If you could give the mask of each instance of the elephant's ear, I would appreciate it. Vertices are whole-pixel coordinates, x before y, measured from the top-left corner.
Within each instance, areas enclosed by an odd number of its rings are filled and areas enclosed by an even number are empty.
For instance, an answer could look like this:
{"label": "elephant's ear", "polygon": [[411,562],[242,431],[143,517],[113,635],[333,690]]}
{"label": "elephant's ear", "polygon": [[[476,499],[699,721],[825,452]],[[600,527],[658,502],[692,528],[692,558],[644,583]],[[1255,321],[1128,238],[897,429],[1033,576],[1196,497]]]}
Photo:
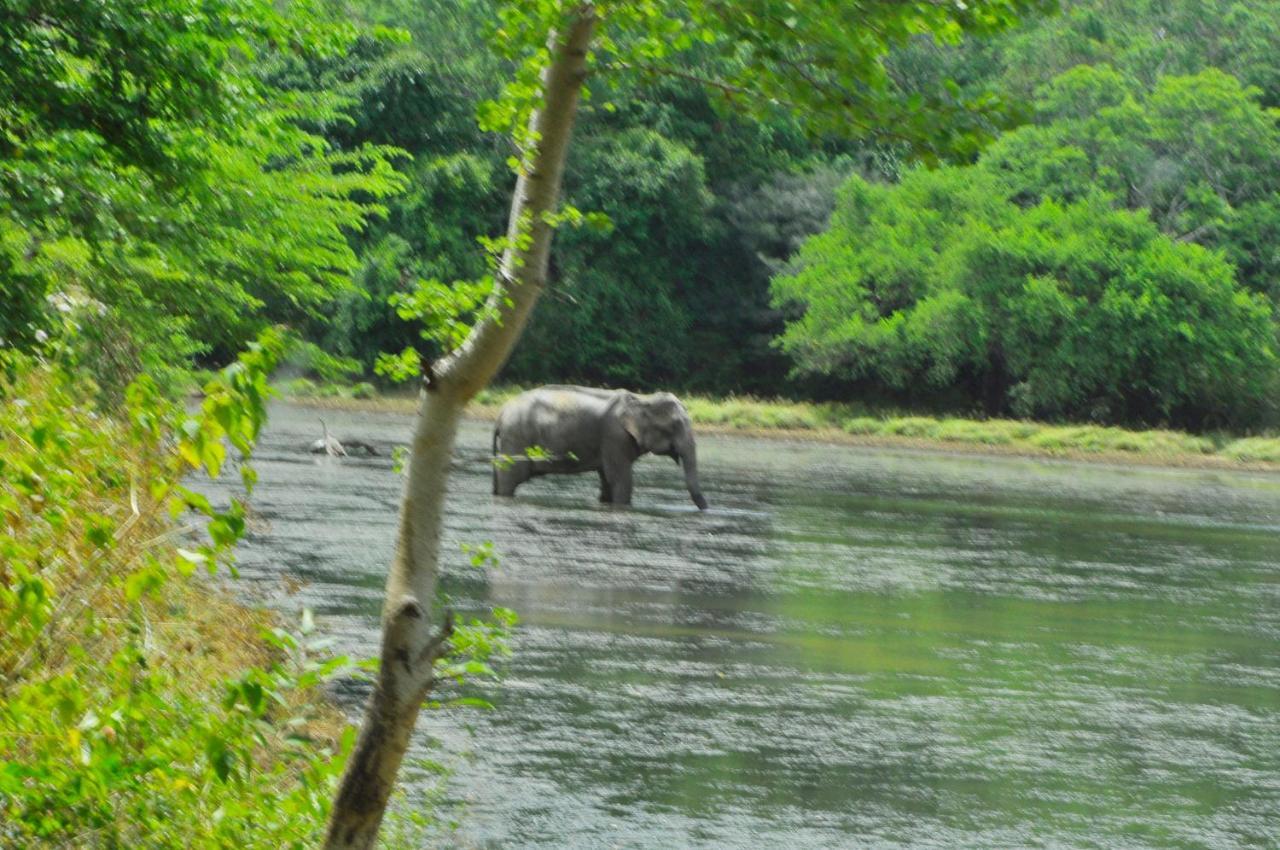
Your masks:
{"label": "elephant's ear", "polygon": [[631,393],[625,392],[620,395],[617,410],[618,421],[624,429],[642,450],[646,444],[644,437],[644,420],[645,410],[637,397]]}

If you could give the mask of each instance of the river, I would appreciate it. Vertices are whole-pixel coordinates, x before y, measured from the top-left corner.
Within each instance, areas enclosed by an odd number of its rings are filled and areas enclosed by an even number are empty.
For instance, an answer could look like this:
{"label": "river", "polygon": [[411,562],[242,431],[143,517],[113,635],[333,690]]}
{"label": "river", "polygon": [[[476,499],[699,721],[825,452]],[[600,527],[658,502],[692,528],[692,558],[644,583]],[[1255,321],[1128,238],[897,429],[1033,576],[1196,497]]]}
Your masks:
{"label": "river", "polygon": [[[1278,847],[1280,816],[1280,477],[1266,474],[1136,468],[872,449],[709,435],[699,441],[701,477],[712,510],[700,514],[688,500],[678,468],[665,458],[640,461],[632,510],[597,505],[595,476],[548,477],[525,484],[512,501],[490,495],[489,425],[468,422],[461,431],[446,521],[442,590],[459,611],[513,607],[522,619],[499,682],[472,688],[495,707],[423,712],[414,754],[456,766],[443,794],[462,820],[443,846],[544,848]],[[346,653],[372,655],[402,479],[391,469],[390,446],[408,442],[412,419],[403,415],[323,412],[277,403],[261,444],[251,532],[238,551],[242,590],[292,613],[308,605]],[[301,449],[319,435],[319,414],[335,435],[375,443],[382,458],[317,459]],[[492,541],[502,561],[496,570],[476,570],[460,545]],[[356,712],[359,689],[342,690]]]}

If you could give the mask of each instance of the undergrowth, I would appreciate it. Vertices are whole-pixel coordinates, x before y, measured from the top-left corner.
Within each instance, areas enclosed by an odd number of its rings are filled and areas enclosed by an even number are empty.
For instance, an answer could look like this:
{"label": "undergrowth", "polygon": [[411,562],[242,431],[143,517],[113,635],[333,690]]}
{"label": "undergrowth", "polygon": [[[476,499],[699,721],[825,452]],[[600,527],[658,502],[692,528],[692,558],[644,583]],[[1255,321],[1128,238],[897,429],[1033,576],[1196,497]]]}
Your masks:
{"label": "undergrowth", "polygon": [[[80,372],[51,360],[5,354],[0,366],[0,848],[223,848],[277,850],[320,846],[332,796],[356,731],[317,686],[339,672],[361,676],[357,666],[330,654],[307,614],[298,628],[284,629],[266,613],[241,606],[203,576],[229,567],[232,547],[245,531],[245,503],[237,498],[220,508],[181,482],[196,469],[216,477],[225,467],[237,468],[248,493],[257,477],[246,461],[266,415],[267,378],[283,348],[283,339],[271,333],[237,362],[206,383],[201,408],[193,413],[167,399],[145,375],[130,385],[124,410],[100,410],[96,388]],[[459,634],[472,637],[442,661],[442,678],[489,672],[484,658],[503,651],[509,616],[500,627],[472,621]]]}
{"label": "undergrowth", "polygon": [[[176,847],[299,848],[315,845],[351,733],[313,687],[345,662],[324,657],[315,634],[275,629],[265,614],[240,607],[194,576],[197,570],[214,572],[244,528],[244,509],[238,501],[221,511],[179,482],[196,467],[216,475],[226,460],[226,439],[247,454],[262,422],[268,373],[280,342],[270,337],[214,383],[200,412],[192,416],[165,400],[145,377],[130,385],[126,412],[111,416],[95,406],[96,389],[55,363],[13,356],[3,362],[0,414],[0,720],[0,846],[17,847],[171,848]],[[193,545],[174,521],[192,511],[200,516],[200,542]],[[250,467],[240,467],[247,485],[253,484]]]}

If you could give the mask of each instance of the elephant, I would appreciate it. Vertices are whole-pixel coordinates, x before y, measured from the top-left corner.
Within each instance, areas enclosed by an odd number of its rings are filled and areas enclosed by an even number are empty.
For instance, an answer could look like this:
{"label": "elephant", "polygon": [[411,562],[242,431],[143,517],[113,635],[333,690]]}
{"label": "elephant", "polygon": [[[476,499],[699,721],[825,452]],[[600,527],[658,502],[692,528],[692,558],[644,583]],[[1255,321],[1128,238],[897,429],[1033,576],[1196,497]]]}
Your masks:
{"label": "elephant", "polygon": [[666,455],[682,465],[687,489],[700,511],[708,507],[698,482],[696,448],[690,417],[677,397],[666,391],[643,396],[624,390],[608,390],[566,385],[550,385],[524,392],[502,406],[493,433],[493,494],[512,497],[519,485],[533,477],[549,474],[571,474],[596,470],[600,478],[600,502],[629,506],[632,494],[632,463],[646,453]]}

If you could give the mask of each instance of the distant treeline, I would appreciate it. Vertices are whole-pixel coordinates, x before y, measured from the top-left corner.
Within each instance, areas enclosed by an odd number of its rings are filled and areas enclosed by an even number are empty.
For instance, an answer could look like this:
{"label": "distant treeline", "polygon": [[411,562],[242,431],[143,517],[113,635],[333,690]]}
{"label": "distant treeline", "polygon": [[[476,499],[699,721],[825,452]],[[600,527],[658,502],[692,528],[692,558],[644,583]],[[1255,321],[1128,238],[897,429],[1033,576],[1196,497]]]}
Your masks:
{"label": "distant treeline", "polygon": [[[567,200],[581,210],[607,213],[612,229],[567,228],[558,235],[546,309],[538,312],[503,377],[512,382],[560,381],[833,399],[868,398],[925,409],[1121,423],[1240,428],[1275,421],[1277,302],[1280,297],[1280,134],[1274,109],[1280,102],[1280,6],[1272,4],[1087,0],[993,41],[946,48],[924,40],[896,56],[891,72],[904,89],[952,78],[966,97],[986,90],[1027,126],[1005,134],[977,160],[926,173],[904,163],[894,146],[807,138],[789,118],[753,118],[722,108],[721,93],[678,76],[656,76],[643,86],[598,80],[580,126],[566,185]],[[488,20],[485,3],[360,3],[372,23],[412,22],[411,42],[363,39],[350,55],[307,71],[315,84],[354,96],[353,120],[323,130],[339,148],[391,144],[412,152],[409,192],[389,201],[390,215],[354,240],[361,262],[355,289],[340,296],[310,328],[315,342],[370,369],[378,352],[424,345],[386,301],[419,278],[474,280],[487,272],[476,238],[501,233],[511,178],[505,149],[476,128],[475,105],[495,91],[506,69],[483,46]],[[690,68],[688,77],[714,77],[715,69]]]}
{"label": "distant treeline", "polygon": [[[783,328],[781,311],[770,303],[769,277],[807,236],[824,226],[841,180],[853,171],[888,176],[898,167],[894,153],[835,139],[814,142],[792,118],[780,115],[771,122],[753,120],[719,102],[715,92],[676,75],[623,80],[604,75],[592,80],[592,96],[579,117],[564,199],[582,211],[607,214],[611,227],[565,227],[557,235],[546,302],[524,335],[503,379],[528,383],[555,380],[647,387],[658,386],[777,393],[788,389],[789,359],[771,345]],[[341,147],[391,143],[411,153],[409,191],[390,203],[390,215],[355,239],[362,259],[355,290],[342,296],[311,329],[312,338],[328,351],[355,358],[369,370],[379,352],[420,346],[416,323],[400,319],[386,300],[422,279],[474,281],[487,273],[486,256],[475,240],[502,234],[514,178],[506,161],[512,150],[477,127],[476,106],[494,95],[510,71],[484,42],[492,25],[490,5],[474,0],[407,3],[371,0],[359,4],[373,22],[411,24],[410,43],[364,38],[350,56],[310,71],[307,83],[354,96],[353,122],[328,125],[324,132]]]}
{"label": "distant treeline", "polygon": [[[1080,0],[995,39],[945,47],[923,37],[893,56],[886,84],[900,91],[952,91],[956,105],[982,99],[1004,123],[977,128],[994,141],[962,162],[911,164],[887,127],[857,143],[834,132],[816,139],[780,111],[728,109],[734,91],[699,83],[723,72],[709,62],[628,75],[597,74],[582,112],[565,183],[566,202],[609,220],[559,230],[545,298],[501,378],[510,384],[554,381],[840,401],[855,399],[921,411],[1239,430],[1278,423],[1277,306],[1280,302],[1280,4],[1226,0]],[[508,142],[479,128],[476,111],[512,73],[490,41],[494,11],[485,0],[313,0],[314,15],[273,20],[253,33],[253,59],[215,67],[193,47],[166,54],[164,28],[125,16],[116,21],[151,72],[149,101],[112,88],[114,53],[92,35],[106,25],[90,3],[69,19],[82,60],[105,68],[101,79],[78,80],[63,50],[17,29],[0,37],[24,51],[0,86],[9,104],[0,114],[0,294],[7,304],[0,339],[27,346],[52,312],[73,310],[93,366],[226,361],[266,322],[282,321],[304,330],[318,365],[372,374],[379,352],[432,351],[409,304],[424,289],[464,307],[482,291],[491,265],[478,240],[502,235],[513,181]],[[65,303],[85,295],[92,310]]]}

